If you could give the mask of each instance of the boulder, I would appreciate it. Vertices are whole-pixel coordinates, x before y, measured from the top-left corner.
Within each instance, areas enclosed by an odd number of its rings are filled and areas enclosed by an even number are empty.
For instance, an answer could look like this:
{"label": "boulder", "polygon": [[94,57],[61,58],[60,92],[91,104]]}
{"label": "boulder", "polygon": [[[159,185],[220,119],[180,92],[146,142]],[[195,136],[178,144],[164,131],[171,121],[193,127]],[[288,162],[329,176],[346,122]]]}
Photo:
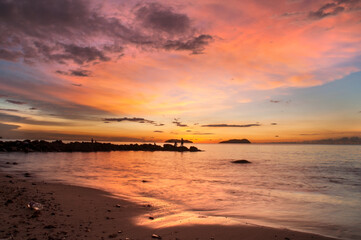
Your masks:
{"label": "boulder", "polygon": [[246,160],[242,159],[244,160],[236,160],[231,162],[231,163],[242,164],[247,164],[252,163],[250,161]]}

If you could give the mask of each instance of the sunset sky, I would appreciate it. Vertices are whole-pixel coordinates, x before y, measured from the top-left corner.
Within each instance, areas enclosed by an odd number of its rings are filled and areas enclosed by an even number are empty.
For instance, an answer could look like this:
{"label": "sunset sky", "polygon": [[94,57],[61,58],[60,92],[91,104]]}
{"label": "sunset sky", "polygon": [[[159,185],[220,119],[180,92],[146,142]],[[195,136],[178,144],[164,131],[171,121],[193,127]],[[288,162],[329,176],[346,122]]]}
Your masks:
{"label": "sunset sky", "polygon": [[316,139],[361,136],[361,0],[257,0],[249,1],[231,0],[165,1],[110,0],[106,1],[58,0],[0,0],[0,137],[14,139],[53,139],[88,140],[92,137],[98,140],[123,141],[163,141],[170,138],[183,138],[198,142],[216,142],[233,138],[246,138],[253,142],[268,142],[299,141]]}

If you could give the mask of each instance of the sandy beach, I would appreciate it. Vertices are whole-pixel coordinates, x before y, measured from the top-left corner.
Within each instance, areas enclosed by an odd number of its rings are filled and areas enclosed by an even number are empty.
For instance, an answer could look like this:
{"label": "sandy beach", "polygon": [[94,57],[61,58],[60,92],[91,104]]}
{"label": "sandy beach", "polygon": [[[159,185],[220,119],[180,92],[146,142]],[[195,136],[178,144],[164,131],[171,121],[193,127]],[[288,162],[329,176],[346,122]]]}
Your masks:
{"label": "sandy beach", "polygon": [[[54,183],[48,183],[37,180],[31,173],[15,175],[2,172],[0,176],[0,213],[0,223],[0,239],[27,239],[31,240],[52,239],[166,239],[172,240],[203,239],[229,240],[233,239],[256,240],[272,239],[277,240],[320,240],[333,239],[327,237],[293,231],[285,229],[278,229],[249,225],[236,225],[232,226],[200,224],[196,225],[185,225],[162,228],[152,228],[150,224],[143,226],[136,225],[134,219],[144,215],[144,221],[156,221],[151,219],[153,208],[150,204],[138,205],[115,197],[106,192],[94,189]],[[43,209],[39,211],[27,207],[30,201],[42,204]]]}

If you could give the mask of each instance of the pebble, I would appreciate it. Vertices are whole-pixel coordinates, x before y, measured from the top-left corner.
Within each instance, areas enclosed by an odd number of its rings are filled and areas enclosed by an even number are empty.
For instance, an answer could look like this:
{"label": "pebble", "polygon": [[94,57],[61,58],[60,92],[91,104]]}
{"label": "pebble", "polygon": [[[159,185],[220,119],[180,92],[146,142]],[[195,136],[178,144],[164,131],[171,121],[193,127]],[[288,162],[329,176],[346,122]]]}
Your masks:
{"label": "pebble", "polygon": [[160,236],[156,234],[152,234],[152,238],[157,239],[162,239],[161,236]]}

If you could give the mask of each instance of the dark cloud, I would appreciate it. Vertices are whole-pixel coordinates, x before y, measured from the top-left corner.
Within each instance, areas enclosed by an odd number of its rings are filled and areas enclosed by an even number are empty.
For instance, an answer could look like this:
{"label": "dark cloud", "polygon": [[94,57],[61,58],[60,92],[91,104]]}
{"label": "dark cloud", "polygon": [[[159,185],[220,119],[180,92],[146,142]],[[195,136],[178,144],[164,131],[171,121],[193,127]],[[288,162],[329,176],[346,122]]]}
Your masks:
{"label": "dark cloud", "polygon": [[257,123],[255,124],[246,124],[242,125],[234,124],[233,125],[227,124],[214,124],[202,125],[202,127],[228,127],[239,128],[243,128],[257,126],[261,126],[261,125]]}
{"label": "dark cloud", "polygon": [[356,9],[361,6],[357,6],[361,1],[359,0],[337,0],[330,2],[326,3],[319,8],[318,10],[309,12],[308,16],[312,19],[321,19],[330,16],[334,16],[340,14],[341,12],[348,11],[355,9]]}
{"label": "dark cloud", "polygon": [[277,123],[271,123],[271,125],[277,125]]}
{"label": "dark cloud", "polygon": [[2,59],[10,61],[17,61],[22,55],[22,53],[18,51],[9,51],[5,49],[0,49],[0,59]]}
{"label": "dark cloud", "polygon": [[14,100],[7,99],[6,102],[18,105],[22,105],[27,103],[25,102]]}
{"label": "dark cloud", "polygon": [[58,74],[70,76],[87,77],[89,77],[91,75],[91,71],[82,69],[77,69],[75,70],[71,70],[67,71],[57,70],[56,73]]}
{"label": "dark cloud", "polygon": [[139,21],[141,21],[142,25],[147,28],[151,28],[155,30],[159,30],[170,34],[177,33],[184,33],[190,30],[191,26],[190,20],[187,15],[174,12],[170,7],[167,7],[157,3],[150,3],[139,7],[136,11],[136,16]]}
{"label": "dark cloud", "polygon": [[82,65],[82,64],[91,62],[96,61],[96,60],[105,62],[110,60],[110,58],[106,56],[104,52],[94,47],[83,46],[79,46],[72,44],[68,44],[70,45],[63,45],[65,51],[61,54],[54,54],[50,56],[50,58],[59,62],[60,63],[64,61],[65,60],[71,60],[78,64]]}
{"label": "dark cloud", "polygon": [[81,84],[77,84],[73,83],[72,85],[77,87],[81,87],[83,85]]}
{"label": "dark cloud", "polygon": [[271,103],[280,103],[282,101],[278,100],[270,100]]}
{"label": "dark cloud", "polygon": [[71,124],[61,122],[43,121],[35,120],[31,118],[25,117],[21,117],[16,115],[12,115],[3,113],[0,113],[0,120],[6,122],[27,123],[26,124],[38,125],[53,126],[64,126],[73,125]]}
{"label": "dark cloud", "polygon": [[181,127],[188,127],[188,125],[186,124],[181,123],[178,118],[175,118],[173,122],[171,123],[174,123],[176,126]]}
{"label": "dark cloud", "polygon": [[73,76],[86,77],[90,76],[91,72],[87,70],[79,69],[77,70],[71,70],[70,74]]}
{"label": "dark cloud", "polygon": [[172,8],[157,3],[139,4],[133,12],[128,9],[118,9],[119,13],[130,12],[125,23],[113,16],[107,16],[101,8],[84,0],[18,0],[14,1],[8,0],[0,0],[0,58],[9,61],[18,61],[22,58],[25,63],[31,64],[39,61],[65,64],[69,62],[82,65],[119,59],[128,45],[160,49],[189,51],[200,54],[213,38],[209,35],[202,34],[192,26],[191,21],[187,15],[175,12]]}
{"label": "dark cloud", "polygon": [[0,108],[0,111],[8,111],[13,112],[17,112],[20,110],[14,109],[8,109]]}
{"label": "dark cloud", "polygon": [[1,137],[6,138],[11,138],[11,136],[8,136],[8,133],[19,128],[21,126],[17,125],[9,124],[0,123],[0,131],[2,135],[1,136]]}
{"label": "dark cloud", "polygon": [[32,108],[29,108],[29,110],[36,110],[38,109],[34,107],[30,107]]}
{"label": "dark cloud", "polygon": [[311,133],[309,134],[298,134],[301,136],[308,136],[321,135],[316,133]]}
{"label": "dark cloud", "polygon": [[156,130],[153,132],[158,133],[163,133],[163,131]]}
{"label": "dark cloud", "polygon": [[164,126],[164,124],[158,123],[154,122],[156,121],[149,120],[142,118],[135,118],[137,117],[130,118],[124,117],[122,118],[107,118],[103,119],[103,121],[112,122],[121,122],[126,121],[133,122],[144,123],[151,124],[157,126]]}
{"label": "dark cloud", "polygon": [[209,35],[203,35],[205,34],[198,36],[185,41],[179,40],[169,40],[164,46],[165,49],[171,50],[175,50],[179,51],[186,50],[192,51],[192,54],[200,54],[204,51],[206,46],[213,40],[213,37]]}

